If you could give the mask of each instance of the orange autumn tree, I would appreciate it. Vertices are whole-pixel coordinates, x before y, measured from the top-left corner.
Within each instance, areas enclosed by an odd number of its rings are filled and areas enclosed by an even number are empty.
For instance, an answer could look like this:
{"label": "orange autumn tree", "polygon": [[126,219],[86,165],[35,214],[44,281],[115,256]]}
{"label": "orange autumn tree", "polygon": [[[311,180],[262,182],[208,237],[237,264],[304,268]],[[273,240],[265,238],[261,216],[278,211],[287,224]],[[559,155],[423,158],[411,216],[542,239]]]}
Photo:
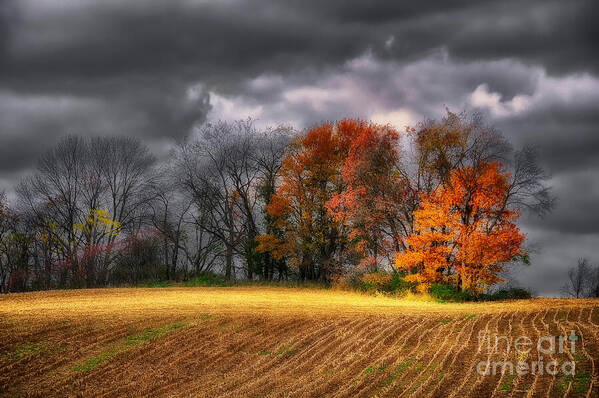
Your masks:
{"label": "orange autumn tree", "polygon": [[429,194],[423,194],[419,209],[414,212],[414,233],[407,238],[409,249],[397,254],[395,261],[398,268],[410,272],[406,279],[419,282],[425,287],[432,283],[454,283],[458,289],[476,293],[501,280],[498,275],[502,270],[504,264],[523,254],[522,246],[524,238],[515,223],[519,215],[518,211],[510,210],[507,205],[510,189],[509,175],[503,171],[500,162],[484,162],[475,167],[464,167],[451,171],[448,184],[438,187]]}
{"label": "orange autumn tree", "polygon": [[259,235],[257,251],[270,252],[275,259],[285,258],[299,271],[300,279],[321,280],[326,281],[339,271],[340,262],[336,259],[345,244],[342,222],[333,218],[327,210],[327,202],[337,193],[343,191],[343,184],[340,173],[345,153],[342,147],[341,138],[334,124],[327,123],[312,129],[293,143],[290,155],[284,159],[279,173],[280,179],[280,186],[266,207],[267,213],[274,219],[274,226],[280,233]]}
{"label": "orange autumn tree", "polygon": [[353,251],[364,269],[376,270],[382,261],[388,262],[394,253],[403,247],[402,236],[406,233],[408,223],[406,215],[407,210],[404,205],[405,190],[408,185],[400,167],[398,150],[399,140],[399,133],[388,125],[384,126],[359,120],[343,120],[336,124],[342,147],[346,153],[341,175],[345,186],[343,191],[335,194],[327,204],[328,209],[336,221],[343,222],[349,229],[349,239],[352,244],[349,248]]}

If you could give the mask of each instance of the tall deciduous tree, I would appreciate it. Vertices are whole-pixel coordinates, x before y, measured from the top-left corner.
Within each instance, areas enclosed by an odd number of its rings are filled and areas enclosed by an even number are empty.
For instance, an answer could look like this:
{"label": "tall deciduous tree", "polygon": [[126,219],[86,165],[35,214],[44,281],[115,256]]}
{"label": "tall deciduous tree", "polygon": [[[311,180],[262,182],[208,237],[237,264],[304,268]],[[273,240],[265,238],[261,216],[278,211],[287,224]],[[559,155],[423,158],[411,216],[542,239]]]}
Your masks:
{"label": "tall deciduous tree", "polygon": [[[270,204],[272,196],[276,193],[280,180],[279,175],[284,157],[287,155],[289,144],[291,143],[293,130],[289,127],[281,126],[273,129],[268,129],[260,134],[255,138],[256,146],[255,159],[259,172],[258,181],[256,189],[260,198],[262,215],[263,233],[270,235],[281,236],[281,231],[275,225],[275,218],[266,212],[266,207]],[[288,266],[284,258],[276,258],[269,252],[258,251],[259,240],[256,236],[252,253],[254,258],[258,257],[256,271],[260,273],[262,278],[266,280],[272,280],[276,273],[279,280],[286,279],[288,275]]]}
{"label": "tall deciduous tree", "polygon": [[447,110],[446,114],[440,121],[428,120],[422,122],[416,127],[406,129],[412,141],[412,170],[408,170],[413,189],[418,192],[428,193],[448,182],[453,170],[468,166],[476,168],[481,164],[496,161],[506,161],[510,150],[510,146],[502,135],[494,128],[485,124],[479,114],[457,113]]}
{"label": "tall deciduous tree", "polygon": [[234,275],[234,258],[241,258],[245,277],[251,280],[254,276],[254,270],[261,271],[260,259],[255,255],[256,237],[261,234],[260,210],[265,200],[264,192],[273,190],[283,151],[286,142],[276,133],[286,130],[282,128],[264,132],[259,131],[252,120],[244,120],[231,123],[223,122],[203,125],[197,132],[197,138],[183,146],[180,151],[180,169],[185,189],[192,194],[199,213],[203,215],[201,228],[218,239],[224,249],[225,269],[225,276],[231,279]]}
{"label": "tall deciduous tree", "polygon": [[265,234],[258,238],[260,243],[258,250],[270,252],[277,259],[287,257],[291,265],[299,269],[300,279],[327,280],[338,271],[340,266],[339,255],[346,243],[343,222],[335,219],[328,211],[327,204],[335,194],[342,193],[344,184],[340,172],[344,158],[341,136],[333,124],[327,123],[312,129],[294,142],[291,152],[283,161],[280,171],[281,185],[271,199],[267,209],[268,214],[275,219],[274,226],[280,230],[281,234]]}
{"label": "tall deciduous tree", "polygon": [[398,151],[399,135],[392,127],[378,125],[359,120],[342,120],[336,126],[341,139],[341,145],[344,155],[342,170],[343,191],[333,195],[327,206],[336,221],[344,222],[350,230],[349,238],[352,243],[351,248],[357,252],[362,266],[366,268],[376,268],[382,262],[388,263],[394,253],[405,247],[403,240],[410,230],[409,221],[410,215],[405,200],[409,186],[403,173]]}
{"label": "tall deciduous tree", "polygon": [[409,279],[426,284],[437,282],[454,282],[459,289],[476,292],[500,280],[498,275],[502,270],[504,264],[525,253],[522,248],[524,238],[515,223],[519,215],[519,211],[508,208],[506,204],[509,199],[510,187],[510,176],[503,171],[499,162],[481,163],[477,168],[465,167],[451,171],[448,183],[423,196],[420,207],[414,214],[414,234],[407,238],[409,249],[399,253],[396,258],[397,267],[411,272]]}

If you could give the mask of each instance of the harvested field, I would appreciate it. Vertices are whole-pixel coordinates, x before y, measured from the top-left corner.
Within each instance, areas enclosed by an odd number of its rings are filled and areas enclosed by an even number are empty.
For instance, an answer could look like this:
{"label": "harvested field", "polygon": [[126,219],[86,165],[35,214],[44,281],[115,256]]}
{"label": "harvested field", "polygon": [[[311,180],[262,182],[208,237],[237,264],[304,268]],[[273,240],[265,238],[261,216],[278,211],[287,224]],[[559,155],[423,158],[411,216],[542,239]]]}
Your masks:
{"label": "harvested field", "polygon": [[[333,291],[283,288],[248,287],[228,288],[105,289],[42,292],[5,295],[0,300],[0,396],[14,397],[81,396],[114,396],[283,397],[357,396],[420,397],[599,397],[599,300],[538,299],[505,303],[444,304],[368,296]],[[541,356],[547,362],[575,363],[575,374],[556,373],[478,375],[477,366],[480,362],[538,362]],[[562,345],[565,349],[546,354],[536,347],[539,338],[569,335]],[[519,336],[526,336],[534,342],[529,353],[524,354],[514,349],[508,350]],[[488,350],[488,343],[495,336],[506,336],[497,350]]]}

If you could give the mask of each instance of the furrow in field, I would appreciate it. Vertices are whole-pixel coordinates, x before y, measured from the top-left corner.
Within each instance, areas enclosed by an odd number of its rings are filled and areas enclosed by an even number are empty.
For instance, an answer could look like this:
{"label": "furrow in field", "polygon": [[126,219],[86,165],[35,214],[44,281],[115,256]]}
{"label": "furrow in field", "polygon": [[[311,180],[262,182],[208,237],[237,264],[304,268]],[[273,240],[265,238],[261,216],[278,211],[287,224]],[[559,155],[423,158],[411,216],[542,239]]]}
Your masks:
{"label": "furrow in field", "polygon": [[[411,384],[407,386],[406,391],[401,396],[421,396],[429,392],[432,386],[428,384],[432,377],[440,374],[442,367],[439,362],[438,358],[442,352],[451,350],[451,347],[456,347],[461,336],[468,323],[467,321],[462,319],[463,320],[450,320],[450,326],[449,331],[445,333],[445,336],[442,342],[435,351],[427,362],[425,355],[420,361],[424,363],[424,367],[420,373],[416,375]],[[449,348],[445,346],[449,344]]]}
{"label": "furrow in field", "polygon": [[[220,396],[228,392],[234,391],[249,381],[253,380],[262,375],[269,374],[268,370],[274,367],[280,359],[278,353],[271,357],[267,355],[261,355],[265,347],[273,347],[273,341],[298,341],[303,342],[302,338],[309,339],[313,337],[316,330],[310,330],[310,324],[306,324],[304,319],[293,321],[288,321],[270,330],[261,330],[253,339],[252,343],[248,345],[244,356],[230,362],[227,368],[210,369],[205,375],[208,380],[198,383],[192,382],[187,386],[181,389],[181,395],[193,395],[202,390],[210,391]],[[320,325],[321,329],[336,330],[328,325]],[[214,362],[221,362],[220,357],[216,356]],[[258,362],[262,362],[262,366],[257,366]],[[245,339],[238,342],[243,344]]]}
{"label": "furrow in field", "polygon": [[[176,374],[182,386],[186,386],[201,377],[215,377],[226,372],[226,367],[237,364],[245,356],[259,345],[259,340],[267,335],[264,330],[259,327],[253,327],[245,331],[239,326],[243,323],[236,323],[228,318],[211,329],[211,335],[203,339],[203,343],[198,346],[192,345],[197,339],[191,338],[182,345],[179,336],[173,336],[170,340],[174,347],[167,353],[168,348],[157,347],[152,355],[160,366],[153,373],[153,379],[148,381],[152,395],[160,395],[173,389],[164,375]],[[283,336],[288,332],[294,333],[295,326],[294,322],[283,323],[273,322]],[[136,363],[138,367],[143,367],[145,356],[140,356]],[[230,325],[238,325],[233,329],[228,330]],[[131,370],[130,374],[134,377],[135,371]]]}
{"label": "furrow in field", "polygon": [[357,341],[350,350],[346,350],[342,353],[332,352],[325,363],[315,369],[316,375],[321,375],[331,371],[331,377],[325,378],[314,377],[304,386],[296,392],[298,396],[309,393],[324,395],[327,391],[334,391],[338,394],[342,394],[342,389],[347,386],[358,384],[364,373],[372,369],[375,374],[380,372],[380,368],[386,368],[386,363],[383,359],[386,353],[394,347],[391,342],[398,331],[404,330],[403,334],[413,326],[416,320],[407,318],[401,318],[396,320],[386,319],[380,321],[376,330],[376,335],[369,336],[365,342]]}
{"label": "furrow in field", "polygon": [[[338,352],[353,343],[355,339],[359,339],[368,334],[376,327],[369,316],[339,335],[332,333],[333,338],[329,339],[321,343],[312,343],[305,349],[300,350],[297,355],[292,356],[289,360],[284,362],[276,369],[276,373],[283,379],[292,379],[298,375],[303,375],[312,371],[321,360],[326,357],[331,350]],[[263,380],[255,380],[234,393],[243,395],[247,394],[251,391],[272,388],[273,383],[271,379],[267,378]]]}
{"label": "furrow in field", "polygon": [[414,377],[424,369],[424,362],[421,358],[425,358],[428,351],[433,349],[434,343],[439,336],[447,332],[451,327],[450,323],[441,323],[444,318],[438,317],[434,317],[431,321],[430,326],[424,329],[417,337],[416,341],[407,343],[411,347],[405,358],[409,361],[409,366],[395,378],[391,384],[389,390],[385,391],[385,395],[397,396],[408,390],[409,386],[414,379]]}
{"label": "furrow in field", "polygon": [[[394,364],[401,360],[404,356],[406,351],[407,343],[414,336],[419,336],[422,332],[425,319],[422,317],[415,317],[410,324],[401,323],[396,330],[402,332],[393,337],[393,340],[386,339],[384,344],[388,344],[388,348],[381,354],[379,358],[360,358],[355,362],[361,361],[363,364],[365,360],[368,367],[363,366],[363,370],[359,376],[355,377],[351,383],[346,383],[338,392],[339,396],[346,397],[351,397],[355,396],[366,387],[376,382],[370,381],[376,376],[376,372],[373,376],[371,371],[369,375],[364,375],[366,369],[378,370],[376,366],[382,364],[386,364],[385,372],[383,376],[386,376],[393,372]],[[336,370],[336,377],[343,380],[347,377],[342,368],[338,366]],[[382,387],[380,393],[383,394]]]}

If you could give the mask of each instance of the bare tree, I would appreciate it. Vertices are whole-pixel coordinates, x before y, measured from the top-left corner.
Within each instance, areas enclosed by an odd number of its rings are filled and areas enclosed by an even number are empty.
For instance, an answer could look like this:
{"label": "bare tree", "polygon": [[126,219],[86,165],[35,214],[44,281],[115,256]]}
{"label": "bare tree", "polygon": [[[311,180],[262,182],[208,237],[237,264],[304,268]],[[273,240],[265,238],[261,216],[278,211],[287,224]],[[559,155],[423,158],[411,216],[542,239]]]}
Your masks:
{"label": "bare tree", "polygon": [[0,194],[0,292],[3,293],[7,291],[7,283],[13,271],[13,264],[10,258],[10,235],[12,231],[10,211],[7,205],[5,192],[1,191]]}
{"label": "bare tree", "polygon": [[[146,147],[137,139],[129,137],[96,137],[89,142],[92,166],[90,171],[101,183],[104,188],[104,198],[100,206],[105,206],[113,222],[118,225],[120,230],[126,230],[131,233],[140,227],[142,214],[140,210],[147,199],[145,192],[151,184],[152,175],[150,172],[155,160]],[[109,267],[111,263],[112,248],[117,238],[117,234],[107,234],[103,258],[101,264],[101,272],[104,279],[108,278]]]}
{"label": "bare tree", "polygon": [[30,276],[34,270],[30,265],[29,261],[32,247],[35,242],[34,236],[30,227],[26,222],[24,217],[9,206],[4,192],[0,191],[0,292],[21,291],[28,289],[32,285]]}
{"label": "bare tree", "polygon": [[591,275],[591,269],[586,258],[579,258],[578,261],[577,266],[571,267],[568,271],[568,280],[561,290],[563,295],[570,297],[579,298],[584,297],[587,292],[589,279]]}
{"label": "bare tree", "polygon": [[80,203],[83,187],[82,183],[87,155],[84,140],[74,136],[69,136],[64,139],[40,158],[35,172],[30,176],[24,179],[17,188],[17,192],[25,209],[35,216],[39,228],[43,230],[49,240],[56,241],[54,257],[56,261],[69,265],[73,277],[80,278],[83,272],[78,261],[77,250],[84,237],[78,233],[76,227],[89,212],[81,209]]}
{"label": "bare tree", "polygon": [[149,211],[148,218],[153,227],[160,232],[164,260],[166,267],[166,279],[174,278],[182,254],[185,264],[182,268],[185,273],[190,271],[196,274],[209,270],[218,258],[220,253],[217,239],[213,235],[206,232],[204,226],[207,216],[204,209],[196,207],[194,198],[187,195],[176,171],[173,167],[166,166],[158,172],[148,192],[151,197],[147,202]]}
{"label": "bare tree", "polygon": [[232,124],[222,122],[215,124],[206,124],[197,131],[197,139],[182,146],[179,152],[179,164],[185,187],[193,197],[199,212],[207,215],[201,225],[202,229],[218,238],[224,247],[225,277],[230,280],[233,276],[234,255],[243,255],[243,245],[247,230],[254,227],[244,217],[243,209],[250,205],[250,198],[246,197],[256,173],[248,161],[247,155],[251,141],[245,132],[253,127],[249,123],[239,122]]}
{"label": "bare tree", "polygon": [[586,294],[586,297],[593,298],[599,298],[599,265],[595,265],[590,267],[588,278]]}
{"label": "bare tree", "polygon": [[106,284],[110,265],[112,249],[121,230],[135,228],[143,192],[148,181],[153,158],[139,141],[129,138],[115,137],[88,139],[69,135],[42,156],[34,173],[22,181],[17,188],[22,210],[31,215],[37,226],[43,233],[46,241],[55,243],[49,247],[54,251],[48,254],[54,264],[61,264],[60,268],[70,273],[63,278],[70,279],[77,285]]}
{"label": "bare tree", "polygon": [[198,129],[196,139],[182,146],[179,152],[179,164],[186,189],[196,201],[196,214],[201,214],[201,229],[218,238],[224,249],[225,277],[232,278],[234,270],[234,258],[240,258],[245,276],[249,280],[254,279],[254,272],[262,269],[262,257],[255,250],[256,244],[255,239],[264,229],[263,205],[268,202],[274,189],[280,163],[289,139],[289,129],[281,128],[259,131],[252,120],[243,120],[231,123],[221,122],[214,124],[207,124]]}

